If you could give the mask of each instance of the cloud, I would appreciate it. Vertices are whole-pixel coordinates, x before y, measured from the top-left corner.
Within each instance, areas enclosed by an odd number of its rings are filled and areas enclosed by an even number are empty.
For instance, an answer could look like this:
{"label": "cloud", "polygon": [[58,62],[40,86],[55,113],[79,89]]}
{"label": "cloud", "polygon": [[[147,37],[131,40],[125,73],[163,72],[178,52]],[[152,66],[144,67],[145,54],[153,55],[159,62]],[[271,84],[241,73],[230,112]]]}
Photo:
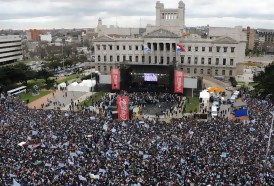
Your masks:
{"label": "cloud", "polygon": [[[62,28],[95,27],[97,24],[97,20],[100,16],[103,20],[103,23],[109,25],[115,25],[117,20],[119,26],[124,27],[139,27],[141,18],[141,22],[143,27],[147,24],[155,24],[155,6],[156,0],[83,0],[79,1],[73,0],[12,0],[0,0],[1,5],[0,20],[2,28],[24,29],[33,28]],[[244,25],[249,24],[255,28],[260,27],[271,28],[273,24],[274,10],[274,6],[271,6],[273,0],[256,1],[244,0],[184,0],[186,7],[186,26],[200,26],[205,25],[224,26],[227,22],[227,26]],[[178,8],[178,0],[160,0],[164,4],[166,8]]]}

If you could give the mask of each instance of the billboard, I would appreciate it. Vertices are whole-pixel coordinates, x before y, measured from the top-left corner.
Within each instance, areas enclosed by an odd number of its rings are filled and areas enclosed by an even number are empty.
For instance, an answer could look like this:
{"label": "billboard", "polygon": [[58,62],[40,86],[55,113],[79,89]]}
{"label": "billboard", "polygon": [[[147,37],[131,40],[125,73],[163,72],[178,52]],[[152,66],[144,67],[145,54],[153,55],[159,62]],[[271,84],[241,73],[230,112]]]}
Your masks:
{"label": "billboard", "polygon": [[129,97],[127,96],[118,96],[117,99],[117,104],[118,116],[118,120],[125,121],[129,120]]}
{"label": "billboard", "polygon": [[175,70],[174,75],[174,93],[183,93],[184,83],[184,72],[182,71]]}
{"label": "billboard", "polygon": [[114,69],[111,69],[111,76],[112,90],[120,90],[120,69],[116,68],[112,68]]}

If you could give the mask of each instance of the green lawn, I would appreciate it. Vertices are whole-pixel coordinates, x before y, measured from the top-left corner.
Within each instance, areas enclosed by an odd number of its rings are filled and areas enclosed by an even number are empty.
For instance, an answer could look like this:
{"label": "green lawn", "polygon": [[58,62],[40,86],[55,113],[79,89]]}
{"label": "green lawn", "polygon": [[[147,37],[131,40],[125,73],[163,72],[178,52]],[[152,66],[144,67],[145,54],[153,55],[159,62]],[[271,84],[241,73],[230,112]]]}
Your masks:
{"label": "green lawn", "polygon": [[36,85],[40,88],[43,88],[45,86],[44,81],[44,79],[38,79],[34,80],[29,80],[28,82],[28,86],[26,86],[30,89],[32,89],[34,85]]}
{"label": "green lawn", "polygon": [[243,82],[237,82],[238,85],[245,85],[245,83]]}
{"label": "green lawn", "polygon": [[188,100],[189,98],[189,103],[186,99],[185,109],[185,113],[191,113],[195,111],[197,112],[199,107],[199,98],[197,97],[192,97],[194,98],[189,97]]}
{"label": "green lawn", "polygon": [[256,82],[251,82],[253,83],[249,83],[249,86],[255,87],[256,86],[260,83]]}
{"label": "green lawn", "polygon": [[[97,92],[93,94],[92,97],[94,100],[94,102],[96,102],[100,100],[101,100],[101,98],[105,96],[106,92]],[[91,106],[91,102],[89,98],[84,101],[80,103],[80,105],[89,106]]]}
{"label": "green lawn", "polygon": [[40,91],[40,94],[35,96],[34,95],[33,97],[31,92],[26,94],[21,94],[20,97],[21,100],[26,101],[29,99],[29,103],[30,103],[48,94],[52,92],[50,91]]}

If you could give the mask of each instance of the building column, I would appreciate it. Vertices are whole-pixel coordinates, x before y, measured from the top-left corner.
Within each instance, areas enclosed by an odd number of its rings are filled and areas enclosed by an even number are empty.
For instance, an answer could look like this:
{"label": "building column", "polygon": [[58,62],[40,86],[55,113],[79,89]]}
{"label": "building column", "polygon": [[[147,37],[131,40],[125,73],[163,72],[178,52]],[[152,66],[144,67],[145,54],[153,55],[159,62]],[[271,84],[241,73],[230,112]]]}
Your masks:
{"label": "building column", "polygon": [[[148,64],[149,60],[149,54],[148,53],[144,51],[143,53],[145,57],[145,59],[144,63],[147,64]],[[144,44],[146,43],[143,44],[148,46],[148,43]]]}
{"label": "building column", "polygon": [[157,64],[159,64],[161,58],[160,55],[160,43],[157,43],[157,62],[156,60]]}
{"label": "building column", "polygon": [[152,50],[151,55],[151,62],[153,65],[155,58],[155,52],[154,47],[154,43],[151,43],[151,52]]}
{"label": "building column", "polygon": [[172,43],[170,43],[170,54],[169,55],[170,59],[170,63],[174,62],[173,61],[172,48]]}
{"label": "building column", "polygon": [[167,47],[166,49],[166,43],[163,43],[163,64],[167,64],[167,49],[166,51]]}

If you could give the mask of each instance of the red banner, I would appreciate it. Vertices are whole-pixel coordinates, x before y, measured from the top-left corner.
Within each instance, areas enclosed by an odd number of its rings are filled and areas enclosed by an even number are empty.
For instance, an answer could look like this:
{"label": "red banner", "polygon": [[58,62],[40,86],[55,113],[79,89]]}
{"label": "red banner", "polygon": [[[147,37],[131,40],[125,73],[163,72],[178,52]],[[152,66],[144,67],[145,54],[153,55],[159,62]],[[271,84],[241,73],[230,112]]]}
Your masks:
{"label": "red banner", "polygon": [[183,93],[184,83],[184,72],[182,71],[175,70],[174,75],[174,93]]}
{"label": "red banner", "polygon": [[124,121],[129,120],[129,97],[127,96],[118,96],[117,98],[117,102],[118,116],[118,120],[120,120]]}
{"label": "red banner", "polygon": [[111,78],[112,86],[112,90],[120,90],[120,70],[118,68],[115,68],[111,69]]}

